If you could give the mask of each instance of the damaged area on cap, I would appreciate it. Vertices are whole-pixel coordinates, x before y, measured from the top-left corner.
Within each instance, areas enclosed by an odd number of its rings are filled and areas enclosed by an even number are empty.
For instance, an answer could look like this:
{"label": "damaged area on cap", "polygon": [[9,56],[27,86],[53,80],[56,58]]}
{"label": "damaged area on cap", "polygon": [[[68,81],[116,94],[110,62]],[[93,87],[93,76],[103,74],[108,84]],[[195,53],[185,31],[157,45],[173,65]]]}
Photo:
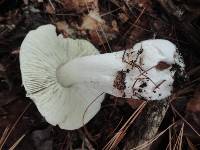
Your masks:
{"label": "damaged area on cap", "polygon": [[[65,88],[58,83],[56,75],[56,70],[63,64],[75,58],[90,55],[94,55],[99,53],[98,51],[92,44],[85,40],[77,39],[76,40],[68,38],[64,39],[61,35],[57,36],[55,26],[51,25],[40,26],[38,29],[29,32],[23,42],[21,46],[20,55],[20,65],[22,76],[22,81],[27,93],[27,97],[29,97],[33,100],[37,107],[39,111],[45,118],[48,122],[54,125],[58,125],[62,128],[66,129],[71,130],[79,128],[85,124],[99,111],[101,102],[104,98],[104,93],[103,95],[98,91],[85,86],[77,85],[70,88]],[[86,110],[89,105],[91,105],[88,113]],[[97,101],[91,102],[98,97]],[[83,121],[83,113],[85,116]]]}

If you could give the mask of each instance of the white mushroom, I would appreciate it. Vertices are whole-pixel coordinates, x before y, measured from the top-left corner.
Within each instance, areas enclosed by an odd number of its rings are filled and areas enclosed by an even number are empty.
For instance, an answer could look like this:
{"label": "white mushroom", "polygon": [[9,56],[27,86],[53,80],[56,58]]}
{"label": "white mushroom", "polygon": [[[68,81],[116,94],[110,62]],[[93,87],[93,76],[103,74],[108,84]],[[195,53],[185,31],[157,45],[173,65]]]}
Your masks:
{"label": "white mushroom", "polygon": [[171,95],[174,74],[175,72],[170,70],[175,62],[180,63],[175,57],[180,57],[176,52],[176,46],[167,40],[149,40],[138,43],[131,49],[118,52],[103,54],[99,54],[98,50],[93,45],[87,41],[78,39],[74,40],[70,38],[64,39],[61,35],[57,36],[55,27],[52,25],[45,25],[28,33],[21,46],[20,55],[20,64],[23,84],[27,92],[27,96],[33,100],[41,114],[45,117],[48,122],[54,125],[59,125],[61,128],[71,130],[79,128],[92,119],[99,110],[104,97],[104,93],[106,93],[119,97],[153,100],[160,100]]}

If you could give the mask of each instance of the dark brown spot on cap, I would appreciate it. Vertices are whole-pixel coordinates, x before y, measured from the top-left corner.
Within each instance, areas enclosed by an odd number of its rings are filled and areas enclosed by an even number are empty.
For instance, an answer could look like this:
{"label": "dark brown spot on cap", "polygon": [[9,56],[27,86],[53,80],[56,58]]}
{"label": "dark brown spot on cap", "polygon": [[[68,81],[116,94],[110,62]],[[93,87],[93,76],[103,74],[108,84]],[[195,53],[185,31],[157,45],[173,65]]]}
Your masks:
{"label": "dark brown spot on cap", "polygon": [[161,61],[154,67],[159,70],[163,70],[168,68],[172,65],[166,63],[166,62]]}

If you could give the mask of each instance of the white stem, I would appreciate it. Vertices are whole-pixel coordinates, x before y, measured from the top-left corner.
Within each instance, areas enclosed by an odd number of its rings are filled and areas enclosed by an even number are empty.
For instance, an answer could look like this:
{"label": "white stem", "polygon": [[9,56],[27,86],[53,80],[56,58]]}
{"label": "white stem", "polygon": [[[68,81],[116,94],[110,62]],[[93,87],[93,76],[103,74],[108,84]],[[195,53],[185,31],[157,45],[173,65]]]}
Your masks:
{"label": "white stem", "polygon": [[[74,85],[82,84],[86,87],[93,88],[101,92],[104,92],[118,97],[135,98],[137,99],[158,100],[165,98],[171,95],[173,81],[174,71],[170,71],[171,64],[174,64],[174,56],[176,47],[168,41],[164,40],[149,40],[137,44],[131,49],[125,51],[103,54],[88,56],[77,58],[61,66],[57,70],[57,80],[62,86],[67,88]],[[162,64],[163,61],[167,64],[165,69],[160,69],[156,67],[160,62]]]}
{"label": "white stem", "polygon": [[113,95],[113,83],[116,76],[117,72],[122,70],[125,69],[125,65],[122,61],[123,51],[112,53],[111,53],[95,55],[82,57],[74,59],[61,66],[57,69],[57,79],[60,84],[65,87],[69,87],[74,85],[75,84],[83,84],[99,90]]}

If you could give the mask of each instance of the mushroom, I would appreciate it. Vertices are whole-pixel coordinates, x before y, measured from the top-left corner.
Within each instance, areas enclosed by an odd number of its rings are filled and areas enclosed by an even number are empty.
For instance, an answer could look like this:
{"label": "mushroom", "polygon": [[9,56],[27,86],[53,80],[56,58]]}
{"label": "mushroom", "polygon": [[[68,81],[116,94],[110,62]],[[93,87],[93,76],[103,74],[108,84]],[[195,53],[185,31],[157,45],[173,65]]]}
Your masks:
{"label": "mushroom", "polygon": [[30,97],[34,102],[40,112],[51,125],[58,125],[63,129],[71,130],[80,128],[81,127],[92,119],[99,110],[102,102],[106,93],[119,97],[152,100],[160,100],[170,96],[173,89],[172,83],[173,85],[175,70],[172,70],[172,64],[178,64],[184,69],[184,64],[181,57],[176,51],[176,46],[167,40],[156,39],[143,41],[136,44],[130,49],[117,52],[103,54],[99,54],[98,50],[89,42],[85,40],[79,39],[63,38],[62,34],[57,36],[55,26],[51,25],[44,25],[28,33],[21,46],[20,55],[20,65],[23,84],[27,92],[27,97]]}

